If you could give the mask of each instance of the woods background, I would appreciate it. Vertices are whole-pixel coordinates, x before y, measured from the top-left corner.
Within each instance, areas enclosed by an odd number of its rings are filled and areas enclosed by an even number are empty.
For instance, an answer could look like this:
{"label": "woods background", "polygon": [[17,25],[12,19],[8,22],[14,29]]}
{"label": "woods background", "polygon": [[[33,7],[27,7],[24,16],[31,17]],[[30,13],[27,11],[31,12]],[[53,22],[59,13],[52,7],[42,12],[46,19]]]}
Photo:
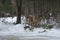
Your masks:
{"label": "woods background", "polygon": [[[57,22],[60,18],[60,0],[0,0],[0,17],[13,16],[11,17],[16,16],[18,16],[20,19],[21,14],[25,15],[26,16],[31,15],[29,14],[37,15],[35,14],[39,15],[42,15],[44,17],[47,15],[48,18],[48,14],[51,13],[52,13],[52,16],[57,19]],[[19,15],[20,13],[20,17]]]}

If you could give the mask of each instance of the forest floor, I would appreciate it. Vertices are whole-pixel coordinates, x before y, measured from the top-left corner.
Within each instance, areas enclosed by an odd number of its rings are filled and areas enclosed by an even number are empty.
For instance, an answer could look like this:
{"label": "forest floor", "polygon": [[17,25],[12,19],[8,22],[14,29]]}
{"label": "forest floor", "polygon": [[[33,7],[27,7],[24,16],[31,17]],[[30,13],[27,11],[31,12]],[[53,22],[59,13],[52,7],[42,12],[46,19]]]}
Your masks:
{"label": "forest floor", "polygon": [[[33,32],[29,30],[24,30],[24,28],[22,28],[26,25],[24,24],[13,24],[13,22],[16,22],[16,17],[12,18],[13,17],[10,17],[6,18],[0,18],[0,40],[60,40],[60,29],[53,28],[50,30],[46,29],[48,31],[44,32],[41,32],[45,29],[42,28],[35,28],[33,31]],[[22,23],[25,23],[25,20],[23,20]],[[25,19],[24,17],[23,19]]]}
{"label": "forest floor", "polygon": [[39,35],[41,36],[27,36],[29,37],[25,36],[16,36],[10,35],[6,35],[4,36],[0,36],[0,40],[60,40],[60,38],[56,37],[48,36]]}

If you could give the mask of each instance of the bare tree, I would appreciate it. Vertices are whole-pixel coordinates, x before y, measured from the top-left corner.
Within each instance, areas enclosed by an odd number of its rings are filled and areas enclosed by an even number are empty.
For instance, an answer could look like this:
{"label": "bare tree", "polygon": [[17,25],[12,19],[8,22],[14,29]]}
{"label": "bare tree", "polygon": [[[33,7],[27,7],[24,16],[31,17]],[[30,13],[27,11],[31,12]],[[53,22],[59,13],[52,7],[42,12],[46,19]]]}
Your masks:
{"label": "bare tree", "polygon": [[[21,10],[22,0],[11,0],[13,7],[13,13],[14,13],[16,14],[17,18],[17,22],[15,23],[19,24],[17,23],[21,23]],[[12,16],[13,15],[15,14],[12,14]]]}
{"label": "bare tree", "polygon": [[17,10],[17,24],[20,23],[21,23],[21,12],[22,0],[16,0]]}
{"label": "bare tree", "polygon": [[12,16],[15,15],[16,15],[16,9],[17,11],[16,7],[17,8],[16,4],[16,0],[11,0],[12,6]]}

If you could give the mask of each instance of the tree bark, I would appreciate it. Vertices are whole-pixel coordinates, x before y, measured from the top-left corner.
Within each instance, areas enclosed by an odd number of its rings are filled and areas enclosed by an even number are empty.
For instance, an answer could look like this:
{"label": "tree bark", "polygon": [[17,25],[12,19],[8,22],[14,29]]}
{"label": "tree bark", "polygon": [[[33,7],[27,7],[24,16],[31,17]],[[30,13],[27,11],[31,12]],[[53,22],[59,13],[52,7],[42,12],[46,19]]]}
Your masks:
{"label": "tree bark", "polygon": [[15,15],[16,15],[16,0],[11,0],[12,6],[12,16]]}
{"label": "tree bark", "polygon": [[16,0],[17,8],[17,24],[21,23],[21,12],[22,0]]}

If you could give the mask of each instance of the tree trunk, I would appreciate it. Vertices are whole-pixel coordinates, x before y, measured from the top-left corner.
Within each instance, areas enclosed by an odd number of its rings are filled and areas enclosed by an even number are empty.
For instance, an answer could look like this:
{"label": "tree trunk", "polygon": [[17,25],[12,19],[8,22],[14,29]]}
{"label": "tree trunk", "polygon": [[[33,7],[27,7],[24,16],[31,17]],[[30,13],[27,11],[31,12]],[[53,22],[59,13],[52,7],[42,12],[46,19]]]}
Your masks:
{"label": "tree trunk", "polygon": [[11,0],[12,6],[12,18],[15,14],[16,16],[16,0]]}
{"label": "tree trunk", "polygon": [[17,4],[17,24],[20,23],[21,23],[21,12],[22,0],[16,0]]}

